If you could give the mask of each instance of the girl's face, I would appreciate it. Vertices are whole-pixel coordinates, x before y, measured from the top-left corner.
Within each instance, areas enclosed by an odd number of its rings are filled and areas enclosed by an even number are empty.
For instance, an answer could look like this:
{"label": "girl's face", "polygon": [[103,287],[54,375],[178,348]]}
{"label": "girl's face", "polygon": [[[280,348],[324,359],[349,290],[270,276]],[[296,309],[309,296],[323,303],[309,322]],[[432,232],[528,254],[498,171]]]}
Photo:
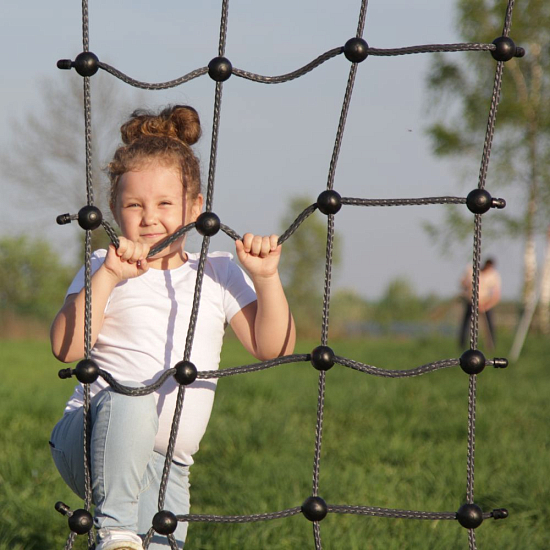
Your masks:
{"label": "girl's face", "polygon": [[[194,200],[189,198],[183,187],[179,170],[173,167],[163,165],[158,162],[153,162],[138,170],[126,172],[120,177],[114,215],[124,237],[130,240],[143,243],[152,247],[185,225],[195,221],[202,209],[203,199],[201,194]],[[148,260],[149,267],[160,269],[173,269],[182,265],[187,259],[183,248],[185,236],[182,237]]]}

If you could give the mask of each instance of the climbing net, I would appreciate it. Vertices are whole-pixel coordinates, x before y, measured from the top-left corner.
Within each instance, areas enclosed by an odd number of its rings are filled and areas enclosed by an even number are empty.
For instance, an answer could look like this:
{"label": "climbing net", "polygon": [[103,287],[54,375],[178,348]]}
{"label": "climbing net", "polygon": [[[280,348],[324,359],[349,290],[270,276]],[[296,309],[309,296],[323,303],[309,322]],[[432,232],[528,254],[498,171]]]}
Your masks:
{"label": "climbing net", "polygon": [[[172,550],[178,550],[174,534],[178,522],[246,523],[281,518],[302,514],[312,523],[315,549],[322,550],[320,522],[329,514],[355,514],[379,517],[433,520],[457,520],[468,532],[469,550],[477,549],[475,530],[486,518],[507,518],[506,508],[484,511],[474,501],[474,479],[477,376],[488,366],[503,368],[509,363],[503,358],[486,359],[478,347],[479,321],[479,284],[482,226],[482,216],[492,208],[501,209],[507,205],[503,199],[492,197],[485,188],[505,62],[526,53],[509,38],[514,0],[508,0],[502,34],[491,43],[434,44],[390,49],[371,48],[363,38],[368,0],[361,0],[356,34],[342,46],[329,50],[295,71],[279,76],[264,76],[233,67],[225,52],[228,23],[228,0],[222,0],[218,54],[209,64],[172,81],[161,83],[148,83],[135,80],[100,60],[89,48],[88,1],[82,0],[83,51],[73,60],[59,60],[59,69],[74,69],[83,77],[85,126],[87,204],[77,213],[58,216],[57,222],[64,225],[76,219],[85,232],[85,288],[86,318],[84,330],[85,358],[72,368],[59,371],[60,378],[76,377],[84,386],[84,420],[85,508],[73,510],[59,501],[55,509],[68,517],[70,532],[65,548],[71,550],[77,534],[88,534],[88,548],[93,548],[91,505],[91,479],[89,461],[90,411],[90,384],[100,376],[117,392],[132,396],[147,395],[160,388],[168,378],[174,377],[179,385],[176,405],[158,498],[158,511],[142,544],[147,550],[155,532],[166,536]],[[279,238],[280,244],[292,236],[306,219],[317,209],[327,217],[327,233],[322,322],[320,344],[309,353],[295,354],[263,362],[215,371],[198,371],[190,359],[199,307],[205,263],[211,237],[221,231],[236,241],[241,238],[234,230],[223,224],[212,210],[219,130],[224,82],[233,76],[264,84],[284,83],[300,77],[342,53],[351,63],[325,189],[319,195],[316,202],[305,209]],[[90,79],[100,68],[131,86],[149,90],[161,90],[175,87],[207,74],[215,83],[215,96],[205,211],[196,219],[150,250],[153,256],[193,228],[203,237],[192,309],[183,359],[148,386],[137,388],[122,385],[90,359],[91,339],[91,232],[102,225],[114,245],[118,246],[117,235],[94,203],[92,179],[91,114]],[[473,286],[470,346],[459,358],[445,359],[406,370],[383,369],[337,355],[328,345],[329,313],[335,216],[343,206],[361,206],[365,207],[431,205],[438,204],[466,205],[474,217],[472,282]],[[334,188],[335,173],[358,67],[369,56],[391,56],[437,52],[462,52],[467,51],[489,52],[496,61],[496,70],[477,188],[464,197],[438,197],[393,199],[343,198]],[[320,495],[319,483],[326,380],[326,372],[336,364],[367,374],[389,378],[401,378],[419,376],[441,369],[460,366],[469,377],[466,502],[455,512],[433,512],[328,504]],[[213,379],[260,371],[281,365],[309,361],[319,372],[312,492],[300,506],[276,512],[250,515],[176,515],[177,511],[164,510],[166,489],[187,385],[198,379]]]}

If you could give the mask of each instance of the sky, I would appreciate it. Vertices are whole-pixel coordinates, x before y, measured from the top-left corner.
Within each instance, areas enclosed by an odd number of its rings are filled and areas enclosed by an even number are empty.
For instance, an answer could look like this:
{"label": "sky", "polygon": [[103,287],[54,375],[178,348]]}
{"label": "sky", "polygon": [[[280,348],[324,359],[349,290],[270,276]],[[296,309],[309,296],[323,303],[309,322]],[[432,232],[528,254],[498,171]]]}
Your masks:
{"label": "sky", "polygon": [[[224,84],[213,209],[237,233],[282,233],[281,222],[292,196],[308,196],[313,203],[325,186],[350,64],[341,54],[305,76],[286,84],[264,85],[233,77]],[[457,164],[433,157],[425,130],[433,120],[426,83],[430,53],[389,58],[371,57],[360,63],[333,187],[344,197],[369,198],[397,198],[452,195],[464,196],[477,185],[477,171],[473,180],[464,183],[457,175]],[[423,229],[424,222],[442,220],[446,206],[378,208],[344,207],[334,219],[342,244],[342,263],[334,278],[335,288],[351,288],[369,300],[380,297],[391,280],[404,277],[420,295],[456,296],[461,275],[472,256],[472,240],[456,245],[444,255]],[[102,60],[137,80],[162,83],[204,66],[217,55],[221,1],[188,1],[90,0],[90,50]],[[230,2],[226,54],[234,67],[269,76],[291,72],[356,35],[359,0],[278,0],[234,0]],[[57,59],[76,57],[82,50],[81,3],[74,0],[29,1],[24,3],[2,3],[0,10],[0,48],[3,72],[0,94],[0,147],[9,152],[14,123],[30,112],[40,113],[40,96],[43,82],[80,78],[73,72],[57,70]],[[453,26],[453,0],[370,0],[364,37],[371,47],[386,48],[460,41]],[[3,176],[4,197],[0,207],[0,235],[40,234],[65,251],[67,232],[81,231],[76,224],[60,227],[55,224],[56,215],[68,211],[61,196],[58,209],[44,218],[36,217],[36,205],[26,204],[24,193]],[[174,103],[192,104],[200,113],[204,133],[198,147],[206,182],[215,84],[207,75],[172,90],[141,92],[137,107],[155,108]],[[483,239],[483,256],[495,256],[503,281],[504,297],[518,298],[521,287],[521,246],[505,240]],[[234,250],[234,245],[222,232],[212,239],[212,249]],[[117,94],[128,94],[128,86],[106,74]],[[508,189],[490,189],[491,195],[507,198]],[[198,248],[199,238],[190,238],[190,247]],[[129,112],[123,112],[118,123],[122,123]],[[454,55],[486,55],[482,53],[463,53]],[[486,216],[499,214],[492,209]]]}

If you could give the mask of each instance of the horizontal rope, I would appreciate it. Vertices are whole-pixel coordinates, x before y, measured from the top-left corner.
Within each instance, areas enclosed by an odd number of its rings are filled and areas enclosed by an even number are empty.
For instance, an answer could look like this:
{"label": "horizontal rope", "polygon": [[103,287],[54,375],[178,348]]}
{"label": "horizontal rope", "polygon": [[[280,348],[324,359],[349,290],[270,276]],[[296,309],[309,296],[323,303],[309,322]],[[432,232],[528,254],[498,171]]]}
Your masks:
{"label": "horizontal rope", "polygon": [[393,509],[363,506],[333,505],[327,505],[328,513],[356,514],[379,517],[410,519],[441,520],[456,520],[456,512],[429,512]]}
{"label": "horizontal rope", "polygon": [[422,45],[389,49],[367,48],[368,55],[377,56],[397,56],[401,55],[425,53],[448,52],[481,51],[493,51],[497,48],[494,44],[476,43],[459,43],[455,44],[444,44]]}
{"label": "horizontal rope", "polygon": [[189,522],[201,522],[224,523],[245,523],[285,518],[293,516],[301,513],[301,506],[289,509],[278,512],[248,515],[199,515],[195,514],[181,515],[176,515],[178,521]]}
{"label": "horizontal rope", "polygon": [[343,53],[343,47],[339,47],[328,51],[318,57],[303,67],[286,74],[278,76],[264,76],[236,68],[233,68],[232,73],[236,76],[259,83],[270,84],[274,84],[287,82],[303,76],[330,59]]}
{"label": "horizontal rope", "polygon": [[430,372],[459,365],[459,359],[451,359],[443,360],[427,364],[416,368],[404,370],[395,370],[383,369],[360,363],[356,361],[337,356],[333,359],[337,363],[355,370],[380,377],[393,378],[402,378],[419,376]]}
{"label": "horizontal rope", "polygon": [[162,90],[176,87],[205,74],[208,72],[208,68],[204,67],[193,71],[177,79],[162,83],[149,83],[136,80],[107,64],[102,62],[98,62],[99,67],[127,84],[137,88],[152,90]]}
{"label": "horizontal rope", "polygon": [[343,197],[341,200],[342,205],[362,206],[373,207],[402,206],[412,206],[438,204],[466,204],[466,198],[447,196],[437,197],[390,199],[367,199]]}

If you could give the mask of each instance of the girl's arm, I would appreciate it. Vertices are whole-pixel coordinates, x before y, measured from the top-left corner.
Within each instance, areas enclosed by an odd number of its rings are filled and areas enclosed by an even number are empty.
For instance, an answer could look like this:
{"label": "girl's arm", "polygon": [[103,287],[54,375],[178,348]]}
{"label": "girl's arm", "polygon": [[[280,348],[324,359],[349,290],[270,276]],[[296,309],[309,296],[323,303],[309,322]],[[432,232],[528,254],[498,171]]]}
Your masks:
{"label": "girl's arm", "polygon": [[258,359],[265,360],[293,353],[296,338],[294,322],[278,273],[278,266],[281,253],[281,245],[277,244],[278,237],[274,235],[267,237],[255,236],[251,234],[246,234],[241,241],[236,241],[236,249],[239,260],[250,276],[253,281],[258,300],[246,306],[232,318],[231,325],[237,336],[247,350]]}
{"label": "girl's arm", "polygon": [[[91,347],[95,344],[103,322],[105,309],[111,292],[119,282],[142,274],[148,270],[146,258],[149,250],[148,246],[130,241],[121,237],[118,250],[111,245],[104,262],[91,278],[92,302]],[[52,351],[56,358],[64,362],[72,362],[83,358],[85,354],[84,336],[85,316],[85,287],[77,294],[72,294],[67,297],[63,306],[56,316],[51,327],[50,336]]]}

